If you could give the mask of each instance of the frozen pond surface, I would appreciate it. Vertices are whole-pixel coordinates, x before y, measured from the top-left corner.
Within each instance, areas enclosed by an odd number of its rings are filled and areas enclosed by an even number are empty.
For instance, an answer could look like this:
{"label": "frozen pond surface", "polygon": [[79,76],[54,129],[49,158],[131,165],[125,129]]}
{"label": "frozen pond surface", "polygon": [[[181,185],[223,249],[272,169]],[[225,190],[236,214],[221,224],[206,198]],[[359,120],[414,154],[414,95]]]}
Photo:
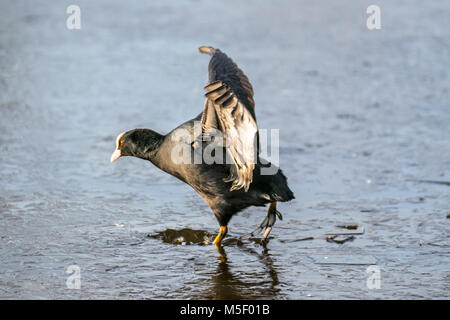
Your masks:
{"label": "frozen pond surface", "polygon": [[[80,31],[65,28],[67,1],[1,2],[0,9],[0,298],[81,299],[266,298],[270,299],[449,298],[450,284],[450,185],[421,182],[421,180],[450,181],[450,3],[446,1],[380,1],[382,30],[369,31],[366,27],[368,1],[228,1],[214,4],[209,1],[80,1],[82,23]],[[260,129],[280,129],[281,165],[297,198],[292,202],[278,205],[285,219],[276,223],[266,250],[254,241],[237,242],[238,237],[252,230],[264,218],[265,208],[250,208],[232,219],[224,246],[225,258],[211,246],[198,245],[198,239],[214,236],[219,226],[205,202],[189,187],[140,159],[121,159],[112,165],[108,162],[118,133],[141,126],[164,133],[201,112],[208,59],[196,50],[201,45],[214,45],[230,55],[248,75],[255,89],[256,112]],[[68,266],[77,265],[81,272],[81,290],[67,289]],[[367,288],[368,266],[379,266],[381,281],[379,290]],[[330,231],[348,231],[354,235],[326,239]]]}

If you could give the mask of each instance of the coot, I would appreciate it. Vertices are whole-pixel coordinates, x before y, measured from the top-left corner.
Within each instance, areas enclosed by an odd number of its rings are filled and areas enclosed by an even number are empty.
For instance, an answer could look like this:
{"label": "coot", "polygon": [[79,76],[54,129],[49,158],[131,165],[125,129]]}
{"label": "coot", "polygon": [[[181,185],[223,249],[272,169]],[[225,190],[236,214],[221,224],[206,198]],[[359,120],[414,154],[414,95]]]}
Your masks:
{"label": "coot", "polygon": [[152,162],[155,166],[188,184],[204,198],[219,222],[220,230],[212,244],[219,245],[227,233],[227,226],[232,216],[250,206],[264,206],[270,203],[267,215],[259,227],[245,238],[258,235],[264,228],[262,242],[266,243],[277,216],[282,219],[280,212],[275,208],[278,201],[284,202],[294,199],[293,192],[289,189],[286,177],[278,167],[259,157],[259,135],[256,121],[252,87],[247,77],[227,55],[218,49],[207,46],[199,47],[199,52],[211,55],[208,71],[209,82],[205,89],[205,102],[203,112],[196,117],[182,124],[164,136],[150,129],[136,129],[122,133],[116,139],[116,147],[111,157],[111,163],[123,156],[133,156]]}

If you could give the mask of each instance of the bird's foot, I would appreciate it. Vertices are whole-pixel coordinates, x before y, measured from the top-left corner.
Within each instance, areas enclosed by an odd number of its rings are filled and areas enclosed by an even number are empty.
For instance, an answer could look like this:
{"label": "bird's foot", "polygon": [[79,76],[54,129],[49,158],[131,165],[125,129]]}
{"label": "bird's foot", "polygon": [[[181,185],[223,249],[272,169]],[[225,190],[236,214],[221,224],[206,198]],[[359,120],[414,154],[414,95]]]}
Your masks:
{"label": "bird's foot", "polygon": [[268,242],[268,237],[272,229],[272,228],[276,221],[276,219],[277,215],[279,219],[282,220],[282,216],[280,212],[276,209],[276,202],[272,202],[269,207],[268,214],[258,228],[257,228],[251,233],[240,238],[241,240],[245,240],[254,237],[260,233],[264,230],[261,240],[262,243],[265,244]]}
{"label": "bird's foot", "polygon": [[220,230],[213,242],[207,241],[204,242],[205,245],[215,245],[215,246],[217,250],[220,254],[221,255],[221,259],[225,259],[226,261],[226,254],[223,247],[221,243],[223,239],[226,235],[228,231],[227,226],[220,226]]}
{"label": "bird's foot", "polygon": [[213,241],[213,242],[208,241],[204,241],[203,244],[208,245],[214,244],[214,245],[218,246],[226,235],[228,230],[227,231],[227,226],[220,226],[220,230],[218,234]]}

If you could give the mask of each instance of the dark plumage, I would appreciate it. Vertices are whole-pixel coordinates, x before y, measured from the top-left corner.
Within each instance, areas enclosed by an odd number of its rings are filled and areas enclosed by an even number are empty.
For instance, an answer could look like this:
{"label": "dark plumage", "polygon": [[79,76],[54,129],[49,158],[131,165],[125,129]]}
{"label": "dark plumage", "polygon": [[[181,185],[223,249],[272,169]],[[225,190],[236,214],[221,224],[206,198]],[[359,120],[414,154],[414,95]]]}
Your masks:
{"label": "dark plumage", "polygon": [[[276,201],[290,201],[294,196],[287,184],[287,179],[279,168],[273,175],[262,175],[260,170],[272,164],[259,158],[259,140],[254,107],[253,90],[248,78],[227,55],[211,47],[201,47],[200,52],[210,54],[211,58],[209,65],[209,83],[206,87],[204,111],[193,119],[186,122],[165,135],[146,129],[135,129],[119,135],[116,140],[116,149],[111,158],[111,163],[121,156],[132,156],[151,161],[157,167],[188,184],[202,196],[208,204],[219,222],[221,230],[214,243],[218,245],[227,232],[227,225],[233,215],[250,206],[262,206],[271,203],[267,217],[253,235],[265,229],[263,239],[265,241],[277,216],[281,218],[281,214],[276,209]],[[216,161],[213,163],[203,160],[202,155],[209,152]],[[217,138],[217,132],[222,135]]]}

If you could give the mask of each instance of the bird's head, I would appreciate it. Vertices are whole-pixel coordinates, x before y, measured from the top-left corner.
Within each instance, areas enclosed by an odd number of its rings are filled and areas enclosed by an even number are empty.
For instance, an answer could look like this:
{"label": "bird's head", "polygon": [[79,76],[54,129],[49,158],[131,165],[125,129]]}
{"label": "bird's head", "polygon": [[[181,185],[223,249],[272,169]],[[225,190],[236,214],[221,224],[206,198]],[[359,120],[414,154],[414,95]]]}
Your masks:
{"label": "bird's head", "polygon": [[129,147],[129,143],[125,144],[125,141],[129,139],[123,136],[127,133],[123,132],[117,136],[116,141],[116,147],[110,159],[111,163],[117,160],[122,156],[124,156],[128,155],[129,151],[128,152]]}
{"label": "bird's head", "polygon": [[118,135],[116,139],[116,147],[109,161],[113,162],[123,156],[132,156],[137,157],[148,160],[151,160],[153,154],[159,147],[162,141],[163,136],[158,133],[148,129],[135,129],[130,131],[124,132]]}

